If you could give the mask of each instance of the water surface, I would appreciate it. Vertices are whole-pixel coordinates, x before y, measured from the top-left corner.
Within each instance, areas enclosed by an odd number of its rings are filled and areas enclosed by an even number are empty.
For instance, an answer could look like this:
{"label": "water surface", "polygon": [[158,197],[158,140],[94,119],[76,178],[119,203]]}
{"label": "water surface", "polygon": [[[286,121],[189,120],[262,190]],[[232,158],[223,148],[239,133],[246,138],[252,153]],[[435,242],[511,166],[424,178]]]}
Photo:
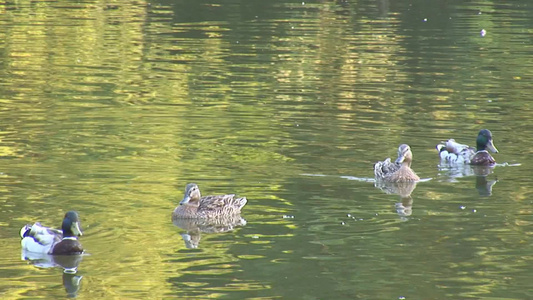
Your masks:
{"label": "water surface", "polygon": [[[77,2],[21,2],[0,4],[0,237],[0,293],[3,299],[55,299],[69,295],[84,299],[179,299],[184,298],[285,299],[531,299],[532,193],[528,158],[532,155],[531,82],[533,77],[531,4],[524,0],[505,4],[493,1],[436,1],[339,1],[335,2],[235,1]],[[21,259],[18,231],[27,222],[38,221],[57,228],[66,210],[78,210],[85,235],[80,239],[87,251],[73,277],[60,268],[40,268]],[[173,224],[170,215],[189,181],[198,183],[204,194],[236,193],[249,199],[243,213],[246,224],[222,233],[190,232]],[[449,138],[472,145],[480,128],[492,130],[499,153],[494,155],[499,165],[480,174],[471,169],[455,170],[439,166],[435,144]],[[414,151],[413,169],[425,180],[399,193],[373,186],[372,163],[394,155],[400,143],[408,143]],[[195,248],[186,242],[193,233]]]}

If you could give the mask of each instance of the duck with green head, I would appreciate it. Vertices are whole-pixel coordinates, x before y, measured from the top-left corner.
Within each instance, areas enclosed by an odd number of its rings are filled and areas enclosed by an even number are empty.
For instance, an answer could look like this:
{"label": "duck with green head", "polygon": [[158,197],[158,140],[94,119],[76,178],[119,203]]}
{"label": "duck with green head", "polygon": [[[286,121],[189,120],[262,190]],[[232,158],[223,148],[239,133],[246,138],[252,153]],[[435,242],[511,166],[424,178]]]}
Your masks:
{"label": "duck with green head", "polygon": [[496,162],[487,150],[491,151],[493,153],[498,153],[498,151],[494,145],[491,131],[487,129],[481,129],[476,140],[476,148],[470,147],[467,145],[457,143],[453,138],[444,143],[438,144],[436,147],[440,155],[441,162],[451,165],[462,165],[466,164],[488,166],[495,164]]}
{"label": "duck with green head", "polygon": [[393,163],[389,157],[384,161],[377,162],[374,166],[374,172],[376,181],[393,182],[415,182],[421,180],[411,168],[411,166],[413,155],[410,147],[406,144],[401,144],[398,149],[398,157]]}
{"label": "duck with green head", "polygon": [[23,227],[20,232],[21,238],[21,245],[24,250],[35,253],[58,255],[73,255],[82,254],[84,251],[77,237],[82,235],[78,213],[74,211],[70,211],[65,214],[62,224],[62,230],[53,229],[43,226],[38,222],[32,225],[28,224]]}
{"label": "duck with green head", "polygon": [[190,183],[186,186],[184,198],[180,202],[173,212],[172,217],[174,219],[204,219],[225,218],[240,214],[242,208],[246,205],[247,201],[246,197],[236,198],[234,194],[205,196],[202,198],[198,185],[194,183]]}

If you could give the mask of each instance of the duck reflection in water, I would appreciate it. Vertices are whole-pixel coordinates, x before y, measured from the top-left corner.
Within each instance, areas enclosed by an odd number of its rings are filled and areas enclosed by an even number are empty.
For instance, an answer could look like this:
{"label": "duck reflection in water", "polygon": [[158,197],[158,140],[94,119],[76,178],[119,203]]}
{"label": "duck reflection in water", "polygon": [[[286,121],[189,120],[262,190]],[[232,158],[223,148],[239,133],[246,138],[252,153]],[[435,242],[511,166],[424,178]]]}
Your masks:
{"label": "duck reflection in water", "polygon": [[230,216],[212,219],[187,219],[172,217],[172,223],[178,227],[187,231],[186,233],[181,233],[185,246],[190,249],[198,248],[202,233],[222,233],[232,231],[237,227],[246,225],[246,220],[240,217],[240,215],[234,215]]}
{"label": "duck reflection in water", "polygon": [[457,178],[476,176],[475,187],[478,192],[480,196],[491,196],[493,187],[498,181],[496,177],[493,179],[488,179],[488,176],[494,172],[494,166],[477,166],[473,165],[455,166],[451,167],[446,165],[444,166],[440,165],[438,170],[448,177],[448,181],[453,182],[457,181]]}
{"label": "duck reflection in water", "polygon": [[396,194],[400,196],[400,202],[395,204],[396,210],[398,214],[401,218],[405,218],[412,215],[413,199],[411,195],[416,187],[417,182],[390,182],[376,181],[374,185],[383,191],[388,194]]}
{"label": "duck reflection in water", "polygon": [[38,268],[51,268],[60,267],[64,270],[63,272],[62,279],[63,285],[67,293],[67,297],[73,298],[77,297],[77,295],[81,286],[81,280],[84,276],[77,275],[78,268],[83,258],[83,255],[52,255],[27,251],[23,249],[21,253],[21,259],[26,261]]}
{"label": "duck reflection in water", "polygon": [[487,180],[487,176],[493,173],[493,166],[471,166],[469,168],[476,177],[476,181],[475,186],[480,196],[492,196],[492,189],[498,180],[496,178],[491,180]]}

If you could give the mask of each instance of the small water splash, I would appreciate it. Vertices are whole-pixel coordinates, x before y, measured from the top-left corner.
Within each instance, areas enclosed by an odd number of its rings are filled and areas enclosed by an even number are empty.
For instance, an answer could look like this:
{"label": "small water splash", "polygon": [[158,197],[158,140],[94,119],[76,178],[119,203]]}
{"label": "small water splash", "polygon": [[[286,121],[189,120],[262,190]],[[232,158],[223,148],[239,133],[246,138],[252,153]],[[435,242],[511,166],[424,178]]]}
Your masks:
{"label": "small water splash", "polygon": [[375,182],[375,179],[373,178],[363,177],[359,177],[347,175],[340,175],[342,176],[335,175],[315,174],[305,173],[299,174],[303,176],[322,177],[335,177],[350,180],[364,182]]}
{"label": "small water splash", "polygon": [[329,175],[319,174],[313,174],[307,173],[303,173],[299,175],[305,176],[320,177],[326,177]]}
{"label": "small water splash", "polygon": [[375,182],[375,179],[373,178],[362,177],[358,177],[345,175],[343,176],[341,176],[339,177],[345,179],[350,180],[364,182]]}
{"label": "small water splash", "polygon": [[496,163],[495,166],[502,167],[513,167],[520,166],[523,164],[519,163],[513,163],[513,164],[506,162],[502,163]]}

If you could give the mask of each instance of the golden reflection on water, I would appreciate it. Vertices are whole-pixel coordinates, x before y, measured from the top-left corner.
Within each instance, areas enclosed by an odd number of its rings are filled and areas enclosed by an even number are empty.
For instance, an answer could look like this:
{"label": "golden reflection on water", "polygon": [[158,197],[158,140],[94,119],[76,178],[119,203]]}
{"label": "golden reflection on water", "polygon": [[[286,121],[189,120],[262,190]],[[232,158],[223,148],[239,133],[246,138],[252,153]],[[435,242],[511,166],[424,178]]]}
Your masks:
{"label": "golden reflection on water", "polygon": [[[36,221],[58,228],[65,210],[79,210],[85,233],[81,240],[88,253],[79,264],[77,276],[83,276],[77,294],[79,299],[254,298],[387,298],[502,297],[524,299],[530,281],[527,254],[531,252],[530,168],[524,159],[532,145],[524,136],[530,119],[529,80],[531,74],[522,27],[529,17],[524,9],[502,4],[498,15],[486,13],[468,3],[420,8],[416,0],[408,10],[399,8],[403,3],[374,2],[364,3],[203,3],[87,2],[64,5],[52,2],[0,4],[0,57],[0,120],[0,228],[1,244],[0,293],[4,299],[64,297],[72,281],[60,268],[40,269],[20,259],[18,229],[27,222]],[[250,199],[242,214],[247,224],[218,232],[172,224],[169,216],[180,199],[184,182],[199,181],[208,193],[237,193]],[[494,131],[501,151],[496,159],[503,164],[485,174],[439,169],[434,145],[445,138],[469,141],[481,125]],[[389,153],[390,146],[409,142],[415,154],[414,166],[421,177],[433,179],[387,195],[368,182],[344,179],[372,177],[371,164]],[[479,20],[489,35],[479,37]],[[499,27],[512,18],[515,27]]]}

